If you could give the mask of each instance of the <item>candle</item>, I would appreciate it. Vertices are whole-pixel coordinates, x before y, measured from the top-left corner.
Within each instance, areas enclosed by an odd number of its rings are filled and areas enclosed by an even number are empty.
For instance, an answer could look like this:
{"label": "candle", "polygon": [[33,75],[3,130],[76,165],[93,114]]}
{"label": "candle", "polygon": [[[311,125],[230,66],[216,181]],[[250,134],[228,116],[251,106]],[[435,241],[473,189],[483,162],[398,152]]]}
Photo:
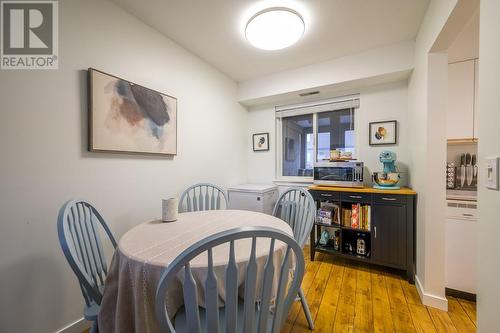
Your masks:
{"label": "candle", "polygon": [[165,222],[171,222],[177,220],[178,210],[178,199],[176,198],[171,198],[167,199],[163,199],[162,202],[162,221]]}

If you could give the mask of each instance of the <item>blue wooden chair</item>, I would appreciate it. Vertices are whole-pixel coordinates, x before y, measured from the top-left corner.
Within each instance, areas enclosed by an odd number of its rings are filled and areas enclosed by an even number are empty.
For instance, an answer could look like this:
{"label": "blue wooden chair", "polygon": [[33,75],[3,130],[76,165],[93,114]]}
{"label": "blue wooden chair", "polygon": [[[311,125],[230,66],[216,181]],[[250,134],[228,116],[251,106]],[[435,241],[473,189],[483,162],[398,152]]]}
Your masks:
{"label": "blue wooden chair", "polygon": [[[263,333],[267,332],[278,333],[296,296],[304,274],[304,260],[302,250],[295,240],[286,234],[276,229],[268,227],[241,227],[219,233],[206,238],[191,246],[174,260],[162,273],[156,293],[156,315],[162,332],[177,333],[186,332],[193,333],[206,332],[210,333],[227,332],[256,332]],[[225,278],[225,307],[219,307],[218,281],[214,269],[212,249],[218,245],[229,243],[228,261]],[[244,298],[238,299],[238,272],[235,256],[235,241],[241,239],[252,239],[248,264],[245,272],[239,272],[245,275]],[[199,307],[197,298],[198,288],[197,283],[193,277],[190,264],[191,260],[203,252],[207,252],[207,277],[205,282],[205,308]],[[179,275],[183,277],[184,306],[176,313],[173,325],[166,307],[166,290]],[[265,238],[270,239],[269,255],[263,270],[262,292],[256,296],[257,267],[256,260],[256,238]],[[285,254],[281,267],[275,267],[272,258],[276,241],[281,241],[287,245]],[[292,252],[295,257],[295,269],[290,282],[290,256]],[[279,282],[275,296],[272,291],[273,280],[275,272]]]}
{"label": "blue wooden chair", "polygon": [[186,212],[210,210],[218,210],[227,208],[227,196],[223,189],[215,185],[207,183],[200,183],[191,186],[188,188],[181,194],[179,202],[179,212]]}
{"label": "blue wooden chair", "polygon": [[[306,243],[314,224],[314,222],[316,211],[316,205],[314,199],[308,191],[301,188],[290,188],[280,196],[273,210],[273,215],[287,222],[293,230],[295,239],[302,249]],[[314,330],[314,325],[306,299],[302,287],[299,290],[299,297],[310,329]]]}
{"label": "blue wooden chair", "polygon": [[117,244],[110,230],[105,221],[98,211],[88,202],[81,200],[70,200],[63,205],[59,212],[57,226],[59,240],[64,254],[68,262],[78,279],[85,302],[84,313],[84,318],[89,321],[93,321],[91,332],[98,332],[97,318],[103,294],[104,284],[107,273],[107,263],[104,254],[99,229],[103,229],[115,249]]}

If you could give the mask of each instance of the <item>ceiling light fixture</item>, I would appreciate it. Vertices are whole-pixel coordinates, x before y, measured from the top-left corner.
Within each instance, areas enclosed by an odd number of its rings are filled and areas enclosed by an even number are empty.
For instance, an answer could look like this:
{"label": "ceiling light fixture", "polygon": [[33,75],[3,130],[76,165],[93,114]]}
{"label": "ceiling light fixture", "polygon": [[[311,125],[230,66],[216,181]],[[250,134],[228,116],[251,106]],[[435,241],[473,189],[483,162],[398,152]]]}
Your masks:
{"label": "ceiling light fixture", "polygon": [[245,29],[245,37],[254,47],[265,50],[279,50],[290,46],[296,43],[302,36],[305,30],[305,24],[301,15],[297,12],[291,9],[282,7],[275,7],[263,10],[253,15],[247,23]]}

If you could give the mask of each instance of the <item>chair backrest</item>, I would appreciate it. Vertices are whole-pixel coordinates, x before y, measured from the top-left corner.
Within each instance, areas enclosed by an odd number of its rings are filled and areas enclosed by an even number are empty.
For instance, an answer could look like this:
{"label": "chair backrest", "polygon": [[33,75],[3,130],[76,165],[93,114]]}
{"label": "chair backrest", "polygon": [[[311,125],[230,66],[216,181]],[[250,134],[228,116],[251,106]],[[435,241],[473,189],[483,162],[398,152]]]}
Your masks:
{"label": "chair backrest", "polygon": [[107,264],[102,245],[99,229],[102,227],[115,249],[117,244],[109,228],[100,213],[89,203],[83,200],[76,199],[66,202],[59,211],[57,226],[59,241],[66,259],[77,276],[86,304],[89,305],[93,302],[100,305],[102,298],[102,293],[105,280],[107,273]]}
{"label": "chair backrest", "polygon": [[301,247],[304,246],[310,233],[314,223],[316,211],[316,205],[314,200],[310,193],[306,190],[301,188],[290,188],[280,196],[273,210],[273,216],[277,217],[288,223],[294,232],[294,237]]}
{"label": "chair backrest", "polygon": [[[174,260],[162,273],[156,293],[156,314],[162,332],[176,332],[166,308],[166,299],[165,295],[167,287],[184,272],[183,281],[184,303],[188,333],[201,332],[197,293],[197,283],[194,278],[191,270],[190,261],[203,252],[207,252],[207,277],[205,282],[205,292],[206,326],[203,330],[209,333],[217,333],[222,330],[219,321],[219,301],[218,282],[214,270],[212,249],[218,245],[229,243],[228,263],[225,273],[225,322],[226,332],[236,332],[238,326],[243,328],[243,332],[268,332],[268,323],[272,321],[271,333],[278,332],[298,292],[304,273],[304,260],[301,248],[291,237],[279,230],[268,227],[243,227],[224,231],[206,238],[191,246]],[[256,246],[257,238],[265,238],[270,239],[268,257],[262,275],[262,289],[258,296],[256,287],[257,279]],[[251,247],[245,271],[239,273],[235,257],[235,241],[241,239],[251,239]],[[286,249],[281,267],[274,267],[273,256],[276,240],[286,243]],[[238,314],[238,274],[244,274],[245,285],[244,289],[243,308]],[[295,257],[295,265],[292,279],[289,284],[291,264],[292,260],[291,251]],[[272,290],[275,271],[278,284],[275,294]],[[271,304],[274,299],[274,307],[271,312]],[[243,322],[238,323],[238,318],[243,318]],[[255,306],[259,300],[259,307]]]}
{"label": "chair backrest", "polygon": [[181,194],[179,202],[179,212],[186,212],[210,210],[218,210],[227,208],[227,196],[223,189],[215,185],[208,183],[200,183],[191,186],[188,188]]}

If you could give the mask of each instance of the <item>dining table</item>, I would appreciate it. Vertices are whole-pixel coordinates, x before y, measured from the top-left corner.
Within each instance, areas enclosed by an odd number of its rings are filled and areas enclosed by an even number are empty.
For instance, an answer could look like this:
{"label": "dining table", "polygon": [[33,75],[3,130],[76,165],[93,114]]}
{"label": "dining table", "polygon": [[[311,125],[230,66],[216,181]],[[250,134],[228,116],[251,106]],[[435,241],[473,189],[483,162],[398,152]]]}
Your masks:
{"label": "dining table", "polygon": [[[124,234],[118,244],[109,267],[98,319],[99,331],[120,333],[137,332],[155,333],[160,331],[155,315],[155,299],[156,289],[163,271],[173,260],[191,246],[203,239],[223,231],[241,227],[258,226],[272,227],[286,233],[293,238],[293,231],[287,223],[276,217],[258,212],[238,210],[210,210],[180,213],[176,221],[170,222],[154,220],[139,224]],[[214,269],[218,282],[219,306],[223,306],[225,295],[225,272],[229,256],[228,244],[214,248]],[[251,250],[251,239],[242,239],[235,242],[239,292],[240,298],[244,293],[244,274]],[[167,288],[166,299],[166,311],[171,318],[184,304],[183,297],[182,280],[180,276]],[[191,269],[198,286],[198,304],[204,307],[204,285],[207,269],[207,255],[201,254],[191,261]],[[257,239],[256,254],[258,272],[262,272],[269,256],[269,239]],[[272,258],[275,267],[280,267],[287,248],[284,243],[276,241]],[[257,292],[261,287],[263,274],[257,274]],[[275,289],[279,283],[276,275],[273,283]]]}

